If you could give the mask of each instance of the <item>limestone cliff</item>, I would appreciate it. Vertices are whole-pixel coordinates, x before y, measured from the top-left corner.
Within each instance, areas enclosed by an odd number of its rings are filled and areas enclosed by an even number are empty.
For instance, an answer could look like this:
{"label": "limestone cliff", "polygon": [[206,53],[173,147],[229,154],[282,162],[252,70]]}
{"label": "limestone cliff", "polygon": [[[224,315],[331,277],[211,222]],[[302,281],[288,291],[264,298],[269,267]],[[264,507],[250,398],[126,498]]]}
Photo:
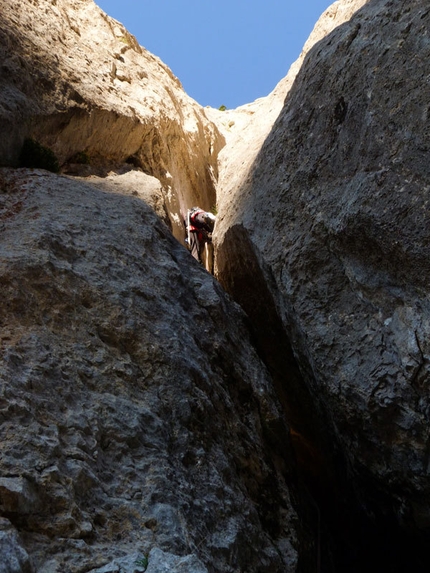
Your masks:
{"label": "limestone cliff", "polygon": [[225,138],[226,142],[219,155],[219,176],[217,188],[217,200],[222,211],[228,211],[230,195],[234,196],[246,178],[256,157],[282,109],[285,98],[291,88],[306,55],[313,46],[335,28],[351,18],[352,14],[364,4],[367,0],[337,0],[321,16],[304,46],[299,57],[291,66],[288,73],[268,96],[232,110],[221,111],[206,107],[206,115],[213,120]]}
{"label": "limestone cliff", "polygon": [[[318,42],[308,52],[278,118],[250,169],[246,169],[235,194],[220,192],[220,217],[217,226],[217,277],[253,317],[256,332],[263,338],[272,337],[274,344],[264,341],[275,369],[282,366],[282,357],[274,355],[275,340],[269,328],[278,323],[278,331],[287,332],[293,357],[284,360],[284,371],[279,374],[282,386],[302,398],[304,385],[319,414],[315,419],[319,434],[319,415],[330,429],[332,446],[340,457],[334,462],[327,454],[325,463],[332,464],[337,475],[343,471],[354,488],[358,503],[372,519],[368,532],[380,531],[379,548],[384,554],[378,569],[424,571],[429,568],[426,546],[430,522],[429,464],[429,228],[427,204],[429,203],[428,128],[430,14],[427,1],[393,2],[387,0],[372,0],[356,4],[361,8],[347,21]],[[294,422],[318,444],[318,438],[299,418]],[[258,294],[252,290],[253,277],[260,276]],[[290,372],[298,372],[295,382]],[[391,540],[385,546],[384,534]]]}
{"label": "limestone cliff", "polygon": [[3,135],[0,141],[0,165],[16,164],[24,138],[31,136],[54,151],[62,164],[74,161],[78,154],[85,154],[93,166],[105,167],[127,162],[137,166],[160,180],[175,236],[181,239],[183,234],[182,214],[193,201],[209,210],[215,205],[215,184],[217,177],[217,154],[224,141],[214,124],[206,119],[203,109],[185,94],[179,81],[162,62],[139,45],[134,37],[118,22],[110,18],[90,0],[0,0],[2,23],[0,34],[0,129]]}

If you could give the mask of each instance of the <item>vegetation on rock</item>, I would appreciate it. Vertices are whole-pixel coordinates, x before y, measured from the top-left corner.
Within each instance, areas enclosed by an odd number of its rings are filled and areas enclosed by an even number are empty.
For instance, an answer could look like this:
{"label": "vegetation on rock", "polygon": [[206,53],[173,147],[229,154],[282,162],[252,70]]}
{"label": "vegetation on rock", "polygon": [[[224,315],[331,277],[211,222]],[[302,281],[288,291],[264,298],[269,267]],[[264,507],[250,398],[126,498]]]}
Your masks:
{"label": "vegetation on rock", "polygon": [[31,138],[25,138],[19,159],[19,164],[21,167],[45,169],[52,172],[56,173],[60,172],[60,168],[58,160],[54,152],[50,149],[42,145],[37,141]]}

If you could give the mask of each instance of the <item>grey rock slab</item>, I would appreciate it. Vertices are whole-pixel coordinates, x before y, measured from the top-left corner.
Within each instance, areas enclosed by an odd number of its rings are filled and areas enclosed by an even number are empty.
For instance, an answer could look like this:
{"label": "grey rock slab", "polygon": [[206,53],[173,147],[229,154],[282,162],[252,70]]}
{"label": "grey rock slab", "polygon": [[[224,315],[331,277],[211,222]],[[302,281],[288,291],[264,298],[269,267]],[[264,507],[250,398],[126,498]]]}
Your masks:
{"label": "grey rock slab", "polygon": [[[229,572],[230,560],[250,572],[295,571],[297,564],[276,551],[278,539],[288,537],[297,548],[296,513],[290,498],[290,476],[286,466],[295,467],[288,440],[288,427],[274,391],[271,377],[252,346],[244,313],[174,237],[145,202],[125,190],[99,189],[80,180],[36,170],[0,169],[0,197],[4,199],[0,249],[1,312],[0,411],[1,419],[0,502],[15,512],[12,517],[25,531],[26,548],[39,571],[68,567],[75,571],[106,566],[137,548],[145,555],[154,546],[174,555],[196,554],[204,566],[212,562],[219,572]],[[271,459],[273,451],[282,451],[286,465],[278,468]],[[279,439],[266,440],[266,433],[275,427]],[[273,536],[267,523],[280,523]]]}
{"label": "grey rock slab", "polygon": [[0,518],[0,573],[34,573],[34,571],[30,558],[19,537],[18,532],[6,518]]}
{"label": "grey rock slab", "polygon": [[104,566],[96,569],[91,569],[91,573],[142,573],[147,570],[147,558],[137,551],[136,553],[119,558]]}
{"label": "grey rock slab", "polygon": [[147,573],[168,573],[174,571],[178,573],[208,573],[208,570],[197,557],[198,556],[192,554],[184,556],[180,556],[165,552],[158,548],[153,548],[149,554],[148,561]]}

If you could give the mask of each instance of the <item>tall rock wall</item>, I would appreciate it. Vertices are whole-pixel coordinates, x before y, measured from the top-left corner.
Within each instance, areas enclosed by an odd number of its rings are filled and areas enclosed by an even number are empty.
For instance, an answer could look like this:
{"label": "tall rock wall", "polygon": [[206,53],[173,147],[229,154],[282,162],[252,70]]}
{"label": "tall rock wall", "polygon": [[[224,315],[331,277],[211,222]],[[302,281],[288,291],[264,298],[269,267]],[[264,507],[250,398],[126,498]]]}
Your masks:
{"label": "tall rock wall", "polygon": [[247,177],[258,154],[264,142],[271,130],[283,107],[285,98],[290,90],[307,54],[312,47],[335,28],[351,18],[351,17],[367,0],[337,0],[320,17],[302,50],[299,57],[291,66],[287,74],[269,95],[235,109],[223,111],[210,108],[205,108],[206,115],[214,121],[224,137],[226,142],[219,155],[218,168],[219,176],[217,188],[217,197],[221,217],[228,213],[230,196],[234,197]]}
{"label": "tall rock wall", "polygon": [[298,494],[286,420],[274,392],[270,376],[250,342],[244,314],[215,281],[171,235],[144,201],[129,192],[105,189],[44,171],[1,169],[0,174],[0,283],[2,289],[0,335],[0,571],[7,573],[140,572],[148,559],[148,573],[170,570],[194,573],[239,571],[292,573],[299,571],[306,554],[315,555],[312,537],[305,533],[292,504],[291,493],[297,505]]}
{"label": "tall rock wall", "polygon": [[0,0],[2,23],[0,34],[0,131],[0,165],[16,165],[24,137],[32,137],[53,150],[62,164],[72,162],[77,155],[84,153],[94,167],[110,168],[127,161],[160,180],[175,236],[181,239],[183,234],[182,214],[194,202],[209,210],[216,204],[217,154],[224,141],[214,124],[208,121],[201,107],[185,94],[179,81],[162,62],[139,45],[134,37],[118,22],[108,17],[90,0]]}
{"label": "tall rock wall", "polygon": [[[359,11],[310,48],[282,110],[254,163],[232,195],[220,190],[220,213],[217,230],[217,271],[220,281],[255,315],[255,329],[270,336],[263,314],[247,303],[257,262],[271,293],[261,298],[260,305],[273,307],[288,336],[302,380],[330,426],[334,443],[340,444],[346,471],[363,507],[392,541],[384,549],[392,571],[428,570],[427,544],[430,521],[428,393],[429,367],[429,233],[428,210],[430,173],[428,160],[429,42],[430,12],[426,1],[399,2],[374,0],[358,3]],[[288,372],[284,371],[284,385],[291,386]],[[396,527],[403,533],[396,538]],[[240,288],[236,268],[241,276]]]}
{"label": "tall rock wall", "polygon": [[[5,573],[126,573],[172,571],[192,573],[299,572],[316,562],[316,516],[305,491],[298,485],[287,420],[273,388],[272,378],[253,347],[244,313],[171,235],[182,238],[182,212],[193,203],[209,209],[216,203],[217,155],[225,139],[162,62],[141,48],[121,24],[107,17],[91,0],[0,1],[2,20],[0,35],[0,164],[16,167],[24,139],[30,137],[55,151],[66,177],[37,170],[0,168],[0,282],[3,290],[0,305],[0,572]],[[302,508],[306,516],[298,520],[297,511]]]}

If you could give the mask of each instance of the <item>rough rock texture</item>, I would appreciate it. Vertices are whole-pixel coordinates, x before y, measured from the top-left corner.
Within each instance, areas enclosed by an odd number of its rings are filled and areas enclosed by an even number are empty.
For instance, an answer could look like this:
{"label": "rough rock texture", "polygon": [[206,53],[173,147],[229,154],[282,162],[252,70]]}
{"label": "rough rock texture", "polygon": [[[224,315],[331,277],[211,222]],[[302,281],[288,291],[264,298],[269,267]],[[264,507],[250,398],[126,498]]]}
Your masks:
{"label": "rough rock texture", "polygon": [[[127,187],[102,190],[91,184],[37,170],[0,170],[0,280],[2,295],[0,302],[1,385],[0,406],[0,515],[0,548],[4,573],[56,573],[140,571],[136,564],[148,558],[150,573],[161,573],[169,563],[186,572],[298,572],[298,550],[316,552],[297,518],[289,496],[294,491],[294,468],[285,419],[274,394],[270,376],[251,346],[243,312],[176,240],[148,206]],[[21,560],[20,567],[4,567],[5,555]],[[11,541],[6,554],[2,550],[6,535]]]}
{"label": "rough rock texture", "polygon": [[[0,573],[129,573],[173,571],[192,573],[427,572],[430,523],[428,393],[430,349],[428,203],[429,11],[424,0],[339,0],[323,14],[297,62],[269,97],[227,112],[201,108],[183,92],[179,82],[158,59],[142,49],[122,25],[106,16],[91,0],[0,0],[0,164],[16,166],[24,138],[30,135],[57,152],[66,178],[39,171],[4,169],[0,170],[0,382]],[[216,275],[247,312],[248,318],[172,237],[183,238],[181,214],[191,203],[212,208],[219,169]]]}
{"label": "rough rock texture", "polygon": [[117,171],[109,172],[106,176],[101,177],[94,175],[90,175],[86,177],[77,177],[76,179],[105,191],[118,194],[124,194],[137,197],[142,200],[151,207],[161,220],[163,220],[169,227],[169,215],[164,200],[162,188],[159,180],[138,170],[128,168]]}
{"label": "rough rock texture", "polygon": [[[16,530],[10,521],[4,518],[0,518],[0,573],[33,573],[34,570],[27,552],[24,548]],[[3,483],[6,480],[2,479]]]}
{"label": "rough rock texture", "polygon": [[242,185],[252,167],[256,157],[282,109],[285,98],[292,86],[306,55],[313,46],[335,28],[351,18],[352,14],[358,10],[367,0],[337,0],[321,16],[304,46],[299,57],[291,66],[288,73],[268,96],[232,110],[221,111],[211,108],[205,108],[206,115],[215,123],[225,138],[226,142],[219,155],[219,176],[217,188],[217,200],[222,211],[228,211],[230,195],[234,195]]}
{"label": "rough rock texture", "polygon": [[0,35],[0,129],[0,165],[16,165],[24,137],[30,136],[53,149],[61,163],[73,162],[77,154],[85,153],[94,167],[129,161],[161,181],[174,232],[179,239],[183,234],[182,214],[193,201],[209,210],[215,205],[215,183],[217,176],[217,154],[223,143],[223,138],[213,124],[206,119],[203,109],[185,94],[179,81],[161,61],[141,47],[120,23],[110,18],[90,0],[0,0],[2,20]]}
{"label": "rough rock texture", "polygon": [[[427,571],[429,566],[428,548],[430,527],[429,404],[430,313],[429,300],[430,266],[428,208],[430,186],[428,113],[429,106],[430,9],[424,0],[401,1],[369,0],[350,19],[313,46],[306,57],[282,111],[253,166],[235,195],[221,201],[217,229],[217,265],[219,278],[256,318],[255,330],[265,330],[264,321],[248,301],[256,266],[270,292],[259,304],[269,301],[289,337],[302,378],[318,408],[330,423],[333,439],[339,444],[362,507],[378,526],[381,549],[386,553],[381,565],[391,571]],[[233,273],[238,260],[239,273]]]}

